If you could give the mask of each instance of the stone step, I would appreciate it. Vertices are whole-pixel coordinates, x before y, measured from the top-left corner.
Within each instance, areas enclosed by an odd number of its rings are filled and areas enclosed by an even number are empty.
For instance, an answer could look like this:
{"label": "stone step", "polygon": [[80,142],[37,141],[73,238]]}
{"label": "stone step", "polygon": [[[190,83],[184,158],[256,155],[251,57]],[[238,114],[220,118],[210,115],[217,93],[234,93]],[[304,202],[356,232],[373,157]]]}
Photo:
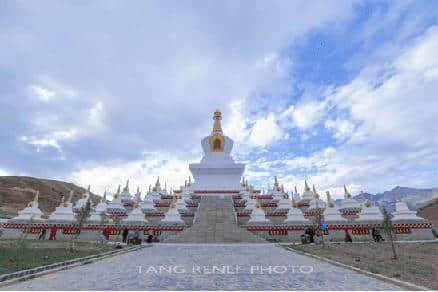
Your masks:
{"label": "stone step", "polygon": [[240,227],[236,224],[231,197],[209,196],[203,196],[200,202],[200,206],[193,225],[174,237],[168,239],[163,241],[169,243],[265,243],[265,240]]}

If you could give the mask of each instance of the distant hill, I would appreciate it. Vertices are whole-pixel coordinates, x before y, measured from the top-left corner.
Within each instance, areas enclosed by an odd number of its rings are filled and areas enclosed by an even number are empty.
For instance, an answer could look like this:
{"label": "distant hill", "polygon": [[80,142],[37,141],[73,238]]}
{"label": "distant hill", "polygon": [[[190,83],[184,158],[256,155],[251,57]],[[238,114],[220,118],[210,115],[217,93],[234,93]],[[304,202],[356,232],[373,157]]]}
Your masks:
{"label": "distant hill", "polygon": [[[10,218],[16,216],[19,210],[23,209],[34,197],[34,193],[30,190],[40,190],[39,201],[39,206],[42,212],[47,215],[54,211],[59,204],[63,195],[67,197],[72,189],[73,191],[73,201],[77,201],[86,190],[86,189],[67,182],[29,177],[11,176],[0,176],[0,218]],[[93,203],[97,203],[100,197],[92,193],[91,194],[91,199]]]}
{"label": "distant hill", "polygon": [[[398,192],[405,203],[406,202],[410,210],[415,210],[421,206],[425,202],[429,200],[438,194],[438,188],[422,189],[411,188],[407,187],[402,187],[398,186],[389,191],[386,191],[382,193],[373,194],[365,193],[365,197],[370,200],[376,203],[378,206],[387,208],[391,212],[395,211],[395,205]],[[352,197],[360,202],[362,199],[359,193],[358,195]],[[337,200],[339,204],[340,199]]]}
{"label": "distant hill", "polygon": [[419,216],[423,217],[427,219],[431,222],[432,222],[435,227],[438,227],[438,195],[430,200],[424,203],[417,209]]}

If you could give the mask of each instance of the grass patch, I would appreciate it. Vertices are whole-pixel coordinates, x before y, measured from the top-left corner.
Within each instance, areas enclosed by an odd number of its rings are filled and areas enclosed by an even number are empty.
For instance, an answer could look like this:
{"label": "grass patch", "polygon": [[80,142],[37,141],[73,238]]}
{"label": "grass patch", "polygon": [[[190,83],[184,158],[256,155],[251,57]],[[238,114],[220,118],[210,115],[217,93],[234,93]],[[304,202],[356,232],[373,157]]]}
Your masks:
{"label": "grass patch", "polygon": [[96,254],[104,252],[113,249],[110,246],[102,247],[94,245],[96,244],[83,242],[76,244],[76,251],[70,251],[66,242],[26,240],[26,243],[22,247],[18,247],[15,245],[13,240],[3,241],[0,242],[0,274],[5,274],[21,270],[30,269],[41,266],[55,263]]}

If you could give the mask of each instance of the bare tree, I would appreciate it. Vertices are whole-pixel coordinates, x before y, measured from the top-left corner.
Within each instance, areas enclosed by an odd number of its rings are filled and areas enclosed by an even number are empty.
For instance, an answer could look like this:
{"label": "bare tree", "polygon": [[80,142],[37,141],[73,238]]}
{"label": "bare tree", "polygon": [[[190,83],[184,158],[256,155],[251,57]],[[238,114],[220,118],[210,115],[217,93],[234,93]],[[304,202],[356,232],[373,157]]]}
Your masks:
{"label": "bare tree", "polygon": [[88,199],[85,205],[85,206],[76,211],[75,217],[76,221],[73,227],[73,228],[78,231],[74,233],[71,238],[70,245],[70,250],[74,250],[75,246],[75,242],[79,236],[82,227],[87,221],[91,214],[91,203]]}
{"label": "bare tree", "polygon": [[394,242],[395,236],[394,228],[395,230],[395,228],[392,222],[391,217],[391,216],[385,207],[383,207],[383,217],[384,217],[383,221],[383,225],[384,233],[388,236],[392,246],[393,256],[393,258],[394,260],[398,258],[397,255]]}

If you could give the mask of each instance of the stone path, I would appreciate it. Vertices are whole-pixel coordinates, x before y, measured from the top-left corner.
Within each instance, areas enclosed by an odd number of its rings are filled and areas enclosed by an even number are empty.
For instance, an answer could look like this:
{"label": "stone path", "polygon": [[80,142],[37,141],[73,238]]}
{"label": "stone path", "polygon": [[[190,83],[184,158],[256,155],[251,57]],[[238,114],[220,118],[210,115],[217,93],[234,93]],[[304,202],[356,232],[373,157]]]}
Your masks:
{"label": "stone path", "polygon": [[235,222],[233,210],[233,203],[230,196],[221,197],[217,196],[203,196],[200,202],[200,205],[197,216],[192,227],[186,229],[181,233],[172,238],[167,239],[166,242],[173,243],[265,243],[266,241],[238,226]]}
{"label": "stone path", "polygon": [[63,271],[58,272],[27,281],[2,288],[9,290],[400,290],[401,288],[364,275],[289,251],[272,244],[159,244],[152,247],[95,262],[90,264]]}

